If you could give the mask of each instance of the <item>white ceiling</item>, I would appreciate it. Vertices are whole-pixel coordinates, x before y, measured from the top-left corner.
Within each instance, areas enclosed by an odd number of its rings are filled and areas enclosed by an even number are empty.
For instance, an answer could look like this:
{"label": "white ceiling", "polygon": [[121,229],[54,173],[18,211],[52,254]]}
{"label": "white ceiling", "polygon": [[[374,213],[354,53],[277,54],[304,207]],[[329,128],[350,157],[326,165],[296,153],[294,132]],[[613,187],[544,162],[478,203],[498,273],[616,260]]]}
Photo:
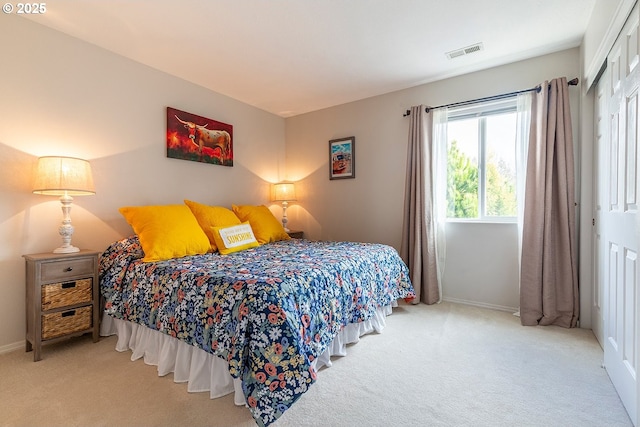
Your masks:
{"label": "white ceiling", "polygon": [[[47,13],[30,19],[142,63],[283,117],[288,117],[425,83],[577,46],[581,41],[596,0],[133,0],[55,0],[46,3]],[[485,50],[451,60],[444,53],[481,42]]]}

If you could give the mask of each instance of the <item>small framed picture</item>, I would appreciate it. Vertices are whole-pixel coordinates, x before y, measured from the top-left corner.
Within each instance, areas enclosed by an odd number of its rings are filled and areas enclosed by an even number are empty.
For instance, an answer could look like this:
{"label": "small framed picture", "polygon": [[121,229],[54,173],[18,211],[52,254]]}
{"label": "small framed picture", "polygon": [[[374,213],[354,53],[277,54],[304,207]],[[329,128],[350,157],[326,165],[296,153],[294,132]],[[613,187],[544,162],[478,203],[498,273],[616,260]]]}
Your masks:
{"label": "small framed picture", "polygon": [[329,156],[330,178],[331,180],[349,178],[355,178],[355,136],[344,138],[329,140]]}

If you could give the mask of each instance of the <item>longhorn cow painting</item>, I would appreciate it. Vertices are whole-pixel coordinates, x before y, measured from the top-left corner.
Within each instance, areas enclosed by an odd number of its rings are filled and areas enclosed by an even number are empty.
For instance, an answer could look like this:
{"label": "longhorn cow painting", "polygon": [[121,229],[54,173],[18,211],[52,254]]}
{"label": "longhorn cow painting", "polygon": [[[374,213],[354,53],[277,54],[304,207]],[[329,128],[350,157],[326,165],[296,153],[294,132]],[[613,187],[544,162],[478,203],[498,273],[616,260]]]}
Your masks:
{"label": "longhorn cow painting", "polygon": [[227,166],[233,166],[233,127],[234,126],[172,108],[167,106],[167,157]]}

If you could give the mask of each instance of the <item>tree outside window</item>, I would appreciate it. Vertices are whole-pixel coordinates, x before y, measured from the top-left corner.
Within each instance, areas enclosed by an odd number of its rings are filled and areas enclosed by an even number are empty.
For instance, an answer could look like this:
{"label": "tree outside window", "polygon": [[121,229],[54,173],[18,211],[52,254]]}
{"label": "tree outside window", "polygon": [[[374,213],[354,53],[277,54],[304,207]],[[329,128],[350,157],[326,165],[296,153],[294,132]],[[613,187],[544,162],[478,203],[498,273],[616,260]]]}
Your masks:
{"label": "tree outside window", "polygon": [[482,115],[476,114],[472,117],[453,118],[448,120],[447,191],[447,217],[454,219],[467,219],[511,221],[517,216],[515,145],[516,147],[516,112],[498,112],[484,111]]}

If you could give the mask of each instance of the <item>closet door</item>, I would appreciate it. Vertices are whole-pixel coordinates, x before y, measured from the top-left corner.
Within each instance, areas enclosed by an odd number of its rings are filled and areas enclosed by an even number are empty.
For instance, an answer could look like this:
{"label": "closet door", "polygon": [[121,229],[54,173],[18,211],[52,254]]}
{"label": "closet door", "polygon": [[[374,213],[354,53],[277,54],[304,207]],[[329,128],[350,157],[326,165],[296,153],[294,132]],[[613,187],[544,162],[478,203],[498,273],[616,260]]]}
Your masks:
{"label": "closet door", "polygon": [[604,349],[604,320],[603,299],[605,263],[604,255],[607,251],[602,238],[602,208],[607,205],[608,185],[606,180],[599,178],[607,175],[607,152],[610,133],[608,125],[609,121],[608,110],[609,98],[608,94],[609,82],[609,69],[606,68],[595,89],[594,115],[594,177],[593,181],[594,195],[594,208],[592,234],[593,249],[592,260],[592,276],[594,280],[594,285],[592,291],[591,306],[592,330],[600,344]]}
{"label": "closet door", "polygon": [[607,65],[609,79],[601,84],[607,84],[608,108],[608,138],[602,138],[604,161],[600,162],[604,170],[599,171],[599,188],[608,190],[599,195],[602,202],[600,214],[601,220],[600,235],[602,255],[602,304],[604,343],[604,362],[608,373],[618,393],[634,424],[638,425],[638,383],[637,379],[638,359],[638,287],[640,271],[638,260],[639,235],[638,194],[638,119],[639,115],[638,90],[640,83],[640,66],[638,23],[638,8],[636,5],[610,53]]}

